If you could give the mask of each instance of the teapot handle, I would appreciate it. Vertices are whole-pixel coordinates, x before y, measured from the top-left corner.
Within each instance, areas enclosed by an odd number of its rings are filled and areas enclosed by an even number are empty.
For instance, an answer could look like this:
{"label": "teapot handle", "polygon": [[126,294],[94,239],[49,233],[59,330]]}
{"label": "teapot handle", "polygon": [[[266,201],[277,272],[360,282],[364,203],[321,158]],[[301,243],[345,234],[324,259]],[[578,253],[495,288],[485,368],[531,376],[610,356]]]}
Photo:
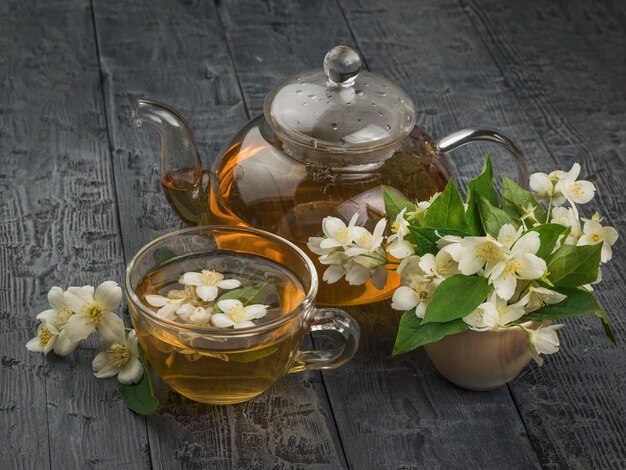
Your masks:
{"label": "teapot handle", "polygon": [[509,137],[494,129],[486,127],[474,127],[459,130],[444,137],[437,142],[437,148],[441,153],[446,153],[473,141],[490,141],[498,144],[510,152],[515,158],[515,162],[517,166],[520,185],[524,188],[528,188],[528,172],[524,156],[520,149]]}

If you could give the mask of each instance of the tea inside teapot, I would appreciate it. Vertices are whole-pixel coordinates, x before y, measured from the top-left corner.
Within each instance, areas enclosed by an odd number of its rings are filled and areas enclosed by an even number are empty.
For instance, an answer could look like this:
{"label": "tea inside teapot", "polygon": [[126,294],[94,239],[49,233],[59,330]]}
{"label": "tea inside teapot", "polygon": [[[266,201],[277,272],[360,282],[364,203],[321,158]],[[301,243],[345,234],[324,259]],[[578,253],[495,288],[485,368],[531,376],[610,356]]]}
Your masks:
{"label": "tea inside teapot", "polygon": [[[326,54],[325,68],[304,73],[279,84],[267,97],[263,115],[253,119],[228,142],[211,170],[202,170],[196,145],[189,125],[180,114],[168,106],[152,101],[140,100],[132,122],[137,127],[146,125],[157,130],[161,138],[161,164],[162,186],[167,199],[181,219],[189,225],[226,224],[251,226],[277,234],[293,242],[312,257],[321,278],[327,266],[322,266],[306,246],[309,237],[322,236],[322,219],[332,215],[346,221],[358,212],[357,224],[371,230],[385,214],[382,185],[410,200],[423,201],[443,189],[451,174],[437,145],[423,130],[415,126],[415,108],[409,96],[387,79],[362,70],[358,53],[341,45]],[[398,275],[391,273],[382,291],[369,282],[355,287],[343,279],[331,284],[321,282],[317,303],[325,305],[350,305],[368,303],[388,298],[399,283]],[[447,149],[478,139],[494,140],[501,144],[505,137],[495,131],[471,130],[448,138]]]}

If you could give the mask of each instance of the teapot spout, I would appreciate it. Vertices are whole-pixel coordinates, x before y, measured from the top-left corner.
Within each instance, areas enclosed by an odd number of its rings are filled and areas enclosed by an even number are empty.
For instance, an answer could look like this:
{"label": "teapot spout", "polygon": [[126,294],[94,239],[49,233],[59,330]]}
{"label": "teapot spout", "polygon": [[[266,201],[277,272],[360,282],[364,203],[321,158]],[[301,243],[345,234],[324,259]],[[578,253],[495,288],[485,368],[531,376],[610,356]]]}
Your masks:
{"label": "teapot spout", "polygon": [[135,104],[131,119],[131,125],[135,128],[145,127],[155,130],[160,138],[160,171],[163,190],[171,206],[183,221],[189,225],[197,225],[207,223],[208,213],[206,191],[210,189],[209,175],[205,175],[201,167],[201,161],[197,146],[190,126],[184,117],[177,111],[167,105],[152,100],[138,99]]}
{"label": "teapot spout", "polygon": [[[176,110],[164,104],[150,100],[138,99],[131,118],[131,125],[136,128],[145,126],[155,130],[159,134],[161,146],[160,157],[160,167],[162,180],[174,173],[187,172],[196,177],[200,177],[201,167],[201,161],[195,140],[191,128],[185,118]],[[197,181],[189,181],[193,184]]]}

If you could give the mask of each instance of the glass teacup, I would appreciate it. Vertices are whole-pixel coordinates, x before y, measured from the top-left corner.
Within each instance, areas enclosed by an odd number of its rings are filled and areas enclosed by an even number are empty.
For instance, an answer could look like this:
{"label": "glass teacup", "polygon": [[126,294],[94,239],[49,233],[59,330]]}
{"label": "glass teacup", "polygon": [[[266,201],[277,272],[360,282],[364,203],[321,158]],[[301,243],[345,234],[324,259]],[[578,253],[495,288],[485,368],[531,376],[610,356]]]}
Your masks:
{"label": "glass teacup", "polygon": [[[314,305],[318,287],[318,279],[314,265],[304,252],[290,242],[272,234],[254,229],[230,226],[206,226],[179,230],[160,237],[143,247],[128,265],[125,283],[131,317],[141,345],[149,362],[159,375],[177,392],[193,400],[213,404],[229,404],[247,401],[262,393],[286,373],[314,369],[336,368],[350,360],[357,349],[359,338],[358,324],[345,312],[331,308],[316,309]],[[202,326],[158,316],[156,308],[146,302],[145,295],[165,292],[185,271],[216,270],[216,268],[241,281],[242,287],[260,280],[260,302],[270,305],[269,314],[255,325],[238,329],[214,327],[209,323]],[[304,351],[299,350],[300,341],[307,332],[316,330],[334,331],[340,335],[342,344],[337,349]]]}

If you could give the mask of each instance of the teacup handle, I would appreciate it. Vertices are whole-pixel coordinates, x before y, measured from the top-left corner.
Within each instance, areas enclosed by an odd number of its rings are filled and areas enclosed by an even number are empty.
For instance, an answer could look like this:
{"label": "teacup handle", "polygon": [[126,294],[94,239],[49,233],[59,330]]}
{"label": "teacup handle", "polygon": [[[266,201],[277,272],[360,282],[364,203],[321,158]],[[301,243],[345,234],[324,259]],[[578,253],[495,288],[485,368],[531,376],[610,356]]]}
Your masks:
{"label": "teacup handle", "polygon": [[332,369],[339,367],[348,362],[354,355],[358,347],[360,332],[357,322],[349,315],[345,312],[341,310],[333,308],[322,308],[315,311],[313,319],[309,328],[309,332],[322,331],[334,331],[340,333],[343,337],[343,344],[335,349],[323,350],[298,351],[294,365],[289,369],[289,373],[298,372],[305,370]]}
{"label": "teacup handle", "polygon": [[525,188],[528,188],[528,172],[523,154],[519,147],[508,137],[497,130],[486,127],[474,127],[459,130],[444,137],[437,142],[437,147],[440,152],[445,153],[452,150],[474,141],[489,141],[494,142],[505,148],[514,156],[518,171],[520,185]]}

